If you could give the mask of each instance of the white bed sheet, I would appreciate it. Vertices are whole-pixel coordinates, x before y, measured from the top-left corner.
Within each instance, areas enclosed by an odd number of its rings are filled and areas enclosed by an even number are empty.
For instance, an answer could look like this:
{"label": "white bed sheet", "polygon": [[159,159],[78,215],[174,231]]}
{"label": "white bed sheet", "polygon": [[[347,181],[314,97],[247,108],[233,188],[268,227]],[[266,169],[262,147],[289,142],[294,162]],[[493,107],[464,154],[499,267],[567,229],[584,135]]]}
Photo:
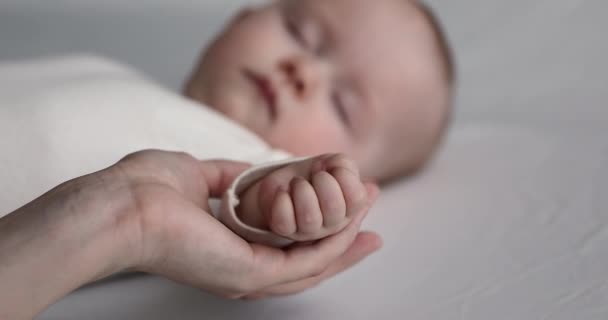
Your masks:
{"label": "white bed sheet", "polygon": [[72,295],[49,310],[42,319],[168,319],[178,315],[180,319],[491,319],[584,319],[605,320],[608,315],[608,200],[605,195],[608,188],[608,144],[602,136],[567,136],[544,130],[522,128],[516,125],[459,125],[433,169],[411,181],[386,189],[365,226],[381,233],[386,242],[383,250],[355,268],[318,288],[298,296],[271,301],[251,302],[224,301],[195,290],[152,277],[134,277],[86,288]]}
{"label": "white bed sheet", "polygon": [[[600,0],[462,0],[437,0],[433,2],[445,21],[459,57],[461,83],[456,120],[450,138],[430,169],[414,179],[392,186],[383,193],[365,226],[384,235],[385,249],[358,266],[308,293],[276,300],[253,302],[226,301],[156,277],[136,276],[83,288],[50,308],[39,319],[371,319],[494,319],[608,320],[608,94],[607,68],[608,43],[600,37],[608,22],[602,17],[608,9],[608,2]],[[121,10],[119,1],[104,2],[102,10],[90,10],[92,3],[64,0],[55,1],[56,6],[33,5],[27,1],[0,1],[0,59],[83,50],[95,51],[134,64],[168,86],[177,88],[201,44],[197,40],[208,39],[218,22],[239,1],[175,1],[170,8],[156,0],[140,1],[143,10]],[[161,40],[146,34],[147,29],[163,36]],[[193,26],[206,32],[185,31]]]}

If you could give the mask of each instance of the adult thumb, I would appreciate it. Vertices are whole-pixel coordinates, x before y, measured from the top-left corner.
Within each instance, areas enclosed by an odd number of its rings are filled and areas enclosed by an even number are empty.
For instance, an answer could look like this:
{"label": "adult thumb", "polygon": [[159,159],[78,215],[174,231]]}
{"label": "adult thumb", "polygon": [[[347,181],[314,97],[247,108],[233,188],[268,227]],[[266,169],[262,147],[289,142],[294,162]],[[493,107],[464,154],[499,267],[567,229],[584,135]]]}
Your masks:
{"label": "adult thumb", "polygon": [[217,198],[221,197],[223,193],[227,190],[235,179],[237,177],[244,171],[251,167],[251,165],[246,163],[224,160],[206,160],[204,161],[200,161],[200,167],[203,178],[208,187],[210,197]]}

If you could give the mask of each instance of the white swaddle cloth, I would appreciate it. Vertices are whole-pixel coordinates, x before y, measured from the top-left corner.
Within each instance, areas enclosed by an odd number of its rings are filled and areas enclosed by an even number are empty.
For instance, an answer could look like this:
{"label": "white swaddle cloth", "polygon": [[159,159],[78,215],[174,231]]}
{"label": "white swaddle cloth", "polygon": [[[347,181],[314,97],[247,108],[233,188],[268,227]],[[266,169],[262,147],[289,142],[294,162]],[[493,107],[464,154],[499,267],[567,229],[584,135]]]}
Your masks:
{"label": "white swaddle cloth", "polygon": [[[271,148],[256,135],[213,110],[164,89],[125,67],[101,58],[86,56],[0,64],[0,217],[11,212],[64,181],[108,167],[129,153],[145,149],[157,149],[187,152],[200,159],[218,158],[242,161],[258,164],[265,163],[262,169],[274,168],[300,159],[286,160],[290,155]],[[233,212],[239,198],[234,194],[226,197],[227,212],[222,211],[221,218],[230,227],[248,240],[276,245],[284,244],[284,240],[269,232],[248,227],[241,223]],[[242,176],[255,174],[260,171],[253,167],[236,180],[250,183],[256,180]],[[238,188],[233,186],[231,193]]]}

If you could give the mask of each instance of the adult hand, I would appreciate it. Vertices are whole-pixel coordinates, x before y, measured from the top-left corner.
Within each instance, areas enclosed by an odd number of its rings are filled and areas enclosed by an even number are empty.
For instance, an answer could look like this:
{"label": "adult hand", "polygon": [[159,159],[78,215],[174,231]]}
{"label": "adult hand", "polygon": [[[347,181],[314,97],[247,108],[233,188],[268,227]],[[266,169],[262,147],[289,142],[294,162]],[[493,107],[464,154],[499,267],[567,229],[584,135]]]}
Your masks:
{"label": "adult hand", "polygon": [[[379,248],[380,240],[377,235],[370,233],[358,233],[360,224],[370,206],[360,212],[354,222],[344,231],[318,243],[282,250],[248,243],[237,236],[209,214],[208,200],[212,197],[220,197],[237,175],[247,168],[245,164],[223,161],[199,161],[187,155],[157,151],[146,151],[126,157],[115,167],[125,181],[129,181],[131,201],[134,205],[129,215],[136,218],[131,220],[128,234],[142,240],[138,248],[141,257],[132,268],[154,273],[231,298],[249,296],[256,297],[299,292],[351,266]],[[369,191],[373,200],[377,195],[378,189],[370,185]]]}
{"label": "adult hand", "polygon": [[[379,248],[380,238],[373,233],[359,233],[360,224],[368,209],[362,210],[348,227],[341,232],[319,242],[283,250],[248,243],[237,236],[211,216],[208,203],[209,197],[219,197],[246,165],[227,161],[199,161],[186,154],[157,151],[145,151],[130,155],[108,169],[64,183],[31,203],[0,220],[0,300],[0,318],[22,319],[32,317],[54,301],[83,284],[125,270],[138,270],[158,274],[228,298],[250,297],[255,298],[299,292],[351,266]],[[377,194],[377,188],[370,186],[369,190],[372,200]]]}

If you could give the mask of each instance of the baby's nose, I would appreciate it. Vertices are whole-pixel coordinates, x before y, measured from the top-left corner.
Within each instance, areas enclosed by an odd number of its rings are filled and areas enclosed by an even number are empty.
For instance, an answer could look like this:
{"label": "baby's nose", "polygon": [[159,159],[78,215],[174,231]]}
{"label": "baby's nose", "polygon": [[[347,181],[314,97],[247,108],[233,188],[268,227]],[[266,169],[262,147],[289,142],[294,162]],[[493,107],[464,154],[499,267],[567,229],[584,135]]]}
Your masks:
{"label": "baby's nose", "polygon": [[308,62],[301,58],[292,58],[284,60],[279,63],[279,69],[285,76],[296,97],[302,99],[309,97],[318,85],[317,75],[311,62]]}

